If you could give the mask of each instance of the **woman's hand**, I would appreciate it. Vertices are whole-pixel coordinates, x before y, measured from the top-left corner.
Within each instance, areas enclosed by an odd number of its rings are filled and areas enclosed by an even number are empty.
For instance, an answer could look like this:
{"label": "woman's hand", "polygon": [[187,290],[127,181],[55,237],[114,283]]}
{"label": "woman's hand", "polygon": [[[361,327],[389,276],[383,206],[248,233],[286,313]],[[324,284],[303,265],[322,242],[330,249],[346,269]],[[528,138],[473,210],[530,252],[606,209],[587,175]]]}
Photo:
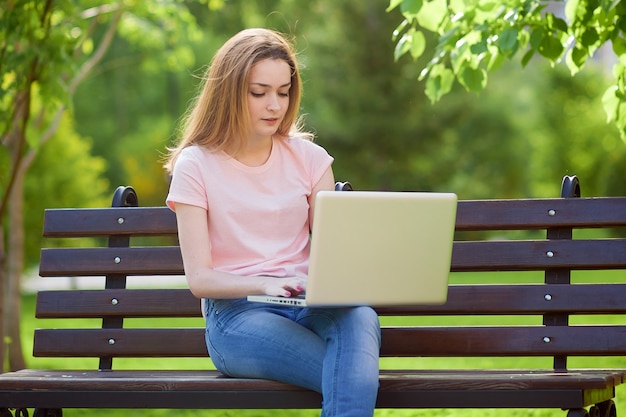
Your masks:
{"label": "woman's hand", "polygon": [[306,290],[306,279],[295,277],[287,277],[283,278],[275,277],[262,277],[263,279],[261,283],[264,295],[288,297],[296,297]]}

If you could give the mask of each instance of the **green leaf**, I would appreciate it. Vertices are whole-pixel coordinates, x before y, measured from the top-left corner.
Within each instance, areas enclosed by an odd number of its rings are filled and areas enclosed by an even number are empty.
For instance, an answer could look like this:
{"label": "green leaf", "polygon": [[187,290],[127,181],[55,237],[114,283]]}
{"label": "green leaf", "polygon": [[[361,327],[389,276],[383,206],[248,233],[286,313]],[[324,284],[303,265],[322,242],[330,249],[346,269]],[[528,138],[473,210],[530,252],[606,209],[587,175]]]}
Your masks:
{"label": "green leaf", "polygon": [[584,65],[586,61],[588,55],[588,51],[586,48],[582,48],[577,46],[568,52],[566,62],[568,67],[573,75],[580,71]]}
{"label": "green leaf", "polygon": [[531,34],[529,43],[531,48],[536,51],[538,51],[545,34],[545,31],[543,27],[539,27],[539,28],[534,29]]}
{"label": "green leaf", "polygon": [[556,38],[552,36],[544,36],[538,49],[538,52],[543,56],[549,59],[554,62],[560,57],[564,49],[560,41]]}
{"label": "green leaf", "polygon": [[460,29],[458,26],[454,26],[444,33],[439,37],[439,46],[449,46],[452,50],[454,48],[459,38],[460,33]]}
{"label": "green leaf", "polygon": [[622,32],[626,32],[626,16],[623,16],[623,15],[617,19],[616,23],[616,27],[620,29]]}
{"label": "green leaf", "polygon": [[600,0],[601,5],[602,9],[605,13],[607,13],[614,9],[616,9],[620,2],[620,0]]}
{"label": "green leaf", "polygon": [[415,14],[419,13],[422,8],[423,4],[423,0],[402,0],[401,3],[400,8],[402,13],[405,14],[415,15]]}
{"label": "green leaf", "polygon": [[501,4],[501,2],[493,0],[480,0],[478,3],[478,9],[485,11],[491,11],[497,6]]}
{"label": "green leaf", "polygon": [[621,102],[617,109],[617,117],[615,121],[615,123],[618,128],[620,132],[621,139],[626,143],[626,106],[621,106]]}
{"label": "green leaf", "polygon": [[420,31],[416,31],[413,33],[412,40],[410,50],[411,55],[414,59],[418,59],[424,52],[426,48],[426,39],[424,34]]}
{"label": "green leaf", "polygon": [[602,100],[603,107],[605,112],[607,116],[607,123],[612,121],[616,119],[619,106],[620,106],[620,100],[615,94],[617,86],[613,85],[607,89],[603,95]]}
{"label": "green leaf", "polygon": [[470,50],[472,54],[479,55],[483,53],[488,52],[488,47],[486,42],[485,41],[481,41],[481,42],[471,45]]}
{"label": "green leaf", "polygon": [[494,71],[502,67],[506,61],[506,56],[503,56],[505,55],[499,53],[497,49],[493,48],[495,49],[490,59],[487,67],[488,71]]}
{"label": "green leaf", "polygon": [[600,38],[597,32],[593,27],[588,27],[583,34],[581,38],[581,42],[584,46],[588,47],[596,45]]}
{"label": "green leaf", "polygon": [[473,68],[467,65],[462,71],[460,75],[459,82],[469,91],[481,91],[486,86],[487,76],[486,72],[482,69],[478,68]]}
{"label": "green leaf", "polygon": [[579,0],[570,0],[566,2],[565,3],[565,15],[568,21],[574,21],[576,16],[576,12],[578,8],[579,2]]}
{"label": "green leaf", "polygon": [[469,59],[471,59],[470,54],[470,49],[465,39],[462,39],[456,43],[456,48],[450,52],[450,61],[453,72],[456,74],[460,73],[461,69],[467,64]]}
{"label": "green leaf", "polygon": [[613,52],[618,56],[626,54],[626,40],[620,36],[614,36],[611,40]]}
{"label": "green leaf", "polygon": [[417,16],[418,24],[424,28],[433,32],[438,32],[440,26],[448,12],[447,4],[446,0],[434,0],[424,3]]}
{"label": "green leaf", "polygon": [[410,22],[406,19],[404,19],[401,23],[393,32],[392,36],[392,40],[395,41],[397,40],[399,35],[404,32],[409,23]]}
{"label": "green leaf", "polygon": [[624,64],[622,63],[616,63],[613,67],[612,72],[615,78],[619,80],[619,79],[623,79],[626,68]]}
{"label": "green leaf", "polygon": [[618,96],[619,87],[616,85],[612,85],[606,90],[602,96],[602,105],[606,114],[606,119],[607,123],[613,122],[618,120],[622,101]]}
{"label": "green leaf", "polygon": [[507,55],[513,55],[517,50],[518,44],[518,40],[517,38],[518,34],[518,30],[514,28],[508,28],[503,31],[498,40],[498,45],[499,49]]}
{"label": "green leaf", "polygon": [[390,12],[403,2],[403,0],[390,0],[389,5],[386,10],[386,12]]}
{"label": "green leaf", "polygon": [[557,17],[554,14],[550,13],[546,15],[546,20],[548,23],[548,28],[553,31],[568,32],[568,26],[566,22],[562,19]]}
{"label": "green leaf", "polygon": [[397,43],[394,52],[394,60],[397,61],[405,54],[410,50],[411,46],[412,37],[409,33],[405,33]]}
{"label": "green leaf", "polygon": [[94,48],[93,39],[91,38],[87,38],[82,44],[82,53],[87,56],[91,54],[93,52]]}
{"label": "green leaf", "polygon": [[425,93],[432,103],[439,101],[441,97],[451,91],[454,79],[454,75],[451,70],[447,68],[442,64],[438,64],[432,68],[431,72],[426,82],[426,86]]}

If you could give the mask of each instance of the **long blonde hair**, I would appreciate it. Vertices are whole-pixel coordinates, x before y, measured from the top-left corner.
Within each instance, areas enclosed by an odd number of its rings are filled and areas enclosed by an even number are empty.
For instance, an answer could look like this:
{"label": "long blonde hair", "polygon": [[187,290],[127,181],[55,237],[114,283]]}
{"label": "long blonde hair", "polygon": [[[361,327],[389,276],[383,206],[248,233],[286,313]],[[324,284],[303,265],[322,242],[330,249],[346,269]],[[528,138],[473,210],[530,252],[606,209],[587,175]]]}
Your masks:
{"label": "long blonde hair", "polygon": [[[169,149],[169,156],[165,164],[166,170],[171,173],[176,160],[183,148],[192,145],[204,146],[214,151],[226,151],[230,156],[235,156],[241,148],[250,123],[247,108],[249,74],[253,65],[266,59],[282,59],[289,65],[291,70],[291,85],[289,93],[289,105],[284,118],[278,128],[276,136],[284,139],[299,131],[298,113],[301,99],[301,80],[295,53],[290,43],[280,33],[267,29],[255,28],[241,31],[228,40],[216,53],[203,79],[200,92],[183,118],[180,140],[177,146]],[[311,138],[311,134],[300,132],[301,136]]]}

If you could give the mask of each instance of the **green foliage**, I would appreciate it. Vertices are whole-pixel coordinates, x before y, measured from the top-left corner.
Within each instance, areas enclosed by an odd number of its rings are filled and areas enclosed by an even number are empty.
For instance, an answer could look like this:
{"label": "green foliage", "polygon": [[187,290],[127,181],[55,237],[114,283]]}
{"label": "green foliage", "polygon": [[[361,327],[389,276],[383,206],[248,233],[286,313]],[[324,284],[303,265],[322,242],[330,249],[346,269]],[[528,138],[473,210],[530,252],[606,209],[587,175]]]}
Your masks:
{"label": "green foliage", "polygon": [[604,0],[570,0],[563,2],[565,9],[559,9],[561,3],[544,0],[509,0],[501,2],[490,0],[465,1],[461,0],[391,0],[388,11],[398,8],[403,16],[402,22],[392,34],[397,43],[395,58],[398,59],[409,52],[413,58],[418,58],[427,48],[423,47],[425,31],[435,33],[433,56],[424,67],[419,79],[427,79],[426,93],[433,103],[452,90],[450,79],[455,78],[467,91],[481,91],[487,84],[487,73],[498,70],[504,60],[519,58],[522,65],[526,66],[534,56],[541,56],[554,65],[564,60],[572,75],[577,74],[602,46],[610,44],[618,60],[613,69],[614,82],[605,92],[603,104],[608,120],[616,124],[626,141],[626,6],[624,2]]}
{"label": "green foliage", "polygon": [[[465,198],[556,196],[560,177],[566,173],[580,174],[585,195],[622,194],[625,157],[616,144],[614,132],[594,108],[599,102],[595,97],[603,87],[604,78],[590,69],[591,77],[575,76],[569,83],[532,61],[522,73],[506,59],[522,50],[521,32],[511,27],[494,43],[480,42],[477,32],[463,37],[449,52],[450,60],[442,59],[418,82],[420,64],[426,69],[438,35],[406,21],[397,31],[395,45],[387,38],[405,12],[415,14],[420,24],[432,29],[445,20],[443,2],[414,1],[410,9],[399,0],[396,8],[385,14],[386,0],[372,2],[317,0],[304,4],[293,0],[266,0],[259,2],[190,2],[188,12],[166,1],[163,9],[154,9],[145,2],[128,3],[128,18],[102,62],[77,89],[73,111],[79,136],[92,138],[91,153],[105,159],[110,194],[116,185],[133,185],[138,191],[141,205],[162,204],[168,185],[159,162],[162,153],[173,138],[176,122],[197,90],[198,76],[222,41],[245,26],[266,26],[293,34],[303,67],[304,89],[303,112],[318,141],[336,157],[335,169],[337,178],[351,180],[359,189],[453,190]],[[493,54],[486,67],[467,64],[481,62],[476,55],[490,54],[493,48],[509,52]],[[483,16],[493,13],[500,3],[482,1]],[[176,14],[181,14],[180,27],[167,21]],[[462,90],[479,91],[485,89],[479,98]],[[161,28],[170,28],[171,34],[155,34]],[[438,103],[430,105],[423,92]],[[176,39],[176,45],[167,45],[168,39]],[[486,75],[496,68],[504,69],[493,74]],[[564,146],[570,140],[575,146]]]}
{"label": "green foliage", "polygon": [[26,267],[31,267],[38,262],[40,249],[43,245],[41,233],[43,225],[43,212],[46,208],[81,207],[105,207],[110,205],[112,196],[109,183],[103,176],[107,163],[100,157],[91,155],[91,142],[87,138],[81,137],[74,132],[72,119],[67,113],[63,118],[55,137],[46,146],[46,151],[40,153],[26,176],[24,187],[24,197],[27,202],[24,221],[24,226],[29,236],[25,243]]}
{"label": "green foliage", "polygon": [[[74,107],[74,92],[84,79],[98,67],[109,46],[108,40],[117,31],[117,42],[126,44],[129,55],[141,58],[131,62],[131,69],[140,77],[149,74],[170,74],[192,65],[195,57],[190,40],[203,36],[186,1],[168,0],[156,2],[129,0],[6,0],[0,8],[0,145],[0,167],[1,213],[5,210],[9,187],[25,172],[25,209],[26,235],[40,236],[43,207],[109,205],[111,190],[105,176],[110,162],[104,164],[105,153],[97,152],[100,146],[109,150],[111,138],[117,136],[114,128],[103,142],[93,140],[97,145],[92,150],[91,132],[75,133],[72,119],[83,108],[83,102]],[[220,1],[196,0],[193,5],[212,11],[219,9]],[[27,239],[28,264],[34,261],[38,239]],[[101,104],[96,91],[88,91],[85,103]],[[29,172],[32,160],[36,160],[34,174]],[[97,111],[99,118],[107,111],[100,106]],[[19,259],[19,248],[8,248],[7,252],[15,251]],[[130,124],[134,122],[132,114],[126,116]],[[124,102],[128,96],[118,96],[119,102]],[[15,223],[12,228],[16,230],[22,226]],[[106,62],[115,67],[119,62]],[[166,106],[169,101],[158,98]]]}
{"label": "green foliage", "polygon": [[85,27],[74,2],[67,0],[54,1],[54,13],[50,10],[52,6],[51,2],[32,0],[8,0],[0,10],[0,64],[0,134],[5,134],[14,114],[16,100],[35,83],[39,86],[39,91],[42,97],[56,101],[68,101],[67,90],[65,83],[73,68],[74,53],[81,43]]}
{"label": "green foliage", "polygon": [[[502,61],[502,71],[495,73],[481,95],[467,93],[453,84],[454,72],[442,65],[433,69],[439,76],[417,83],[417,67],[411,57],[403,56],[394,64],[392,57],[397,46],[385,39],[385,31],[393,30],[399,10],[394,10],[385,17],[373,3],[345,2],[332,6],[320,0],[320,10],[334,10],[318,16],[314,7],[306,23],[300,27],[301,37],[307,39],[303,47],[305,90],[303,106],[307,122],[317,134],[317,141],[328,149],[335,158],[334,171],[339,180],[350,180],[358,189],[435,190],[452,190],[465,199],[482,198],[551,197],[559,195],[560,180],[564,174],[579,174],[585,195],[603,195],[606,191],[606,183],[618,167],[612,163],[622,154],[616,129],[606,124],[599,101],[605,77],[593,68],[572,78],[561,68],[551,72],[537,61],[523,71],[510,62]],[[449,83],[451,91],[431,106],[422,93],[424,88],[440,91],[428,84]],[[613,194],[626,192],[624,185],[614,186]],[[468,74],[468,81],[482,82],[479,75],[474,79]],[[324,19],[325,26],[317,26],[316,18]]]}
{"label": "green foliage", "polygon": [[138,194],[140,206],[159,206],[164,205],[167,190],[169,186],[169,179],[163,168],[165,152],[164,146],[166,142],[163,135],[173,124],[171,119],[167,117],[155,118],[150,119],[144,118],[139,122],[137,132],[127,136],[115,146],[117,160],[121,165],[126,183],[116,185],[132,185]]}

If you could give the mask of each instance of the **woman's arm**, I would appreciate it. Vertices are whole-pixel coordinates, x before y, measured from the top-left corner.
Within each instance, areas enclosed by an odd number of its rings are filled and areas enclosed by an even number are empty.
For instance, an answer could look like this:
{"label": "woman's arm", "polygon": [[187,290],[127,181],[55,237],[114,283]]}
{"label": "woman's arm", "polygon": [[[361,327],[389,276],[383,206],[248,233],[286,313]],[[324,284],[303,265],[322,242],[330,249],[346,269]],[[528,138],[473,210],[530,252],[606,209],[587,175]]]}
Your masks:
{"label": "woman's arm", "polygon": [[311,231],[312,229],[314,208],[315,208],[315,196],[317,192],[323,190],[327,190],[331,191],[334,190],[335,183],[334,176],[332,169],[332,166],[329,166],[313,189],[311,194],[308,199],[309,207],[309,227]]}
{"label": "woman's arm", "polygon": [[178,232],[186,279],[191,292],[198,298],[241,298],[253,294],[260,294],[289,297],[303,291],[306,283],[304,279],[293,277],[282,278],[255,276],[251,277],[244,277],[214,270],[212,266],[212,262],[206,210],[200,207],[175,202],[175,208],[178,225]]}

